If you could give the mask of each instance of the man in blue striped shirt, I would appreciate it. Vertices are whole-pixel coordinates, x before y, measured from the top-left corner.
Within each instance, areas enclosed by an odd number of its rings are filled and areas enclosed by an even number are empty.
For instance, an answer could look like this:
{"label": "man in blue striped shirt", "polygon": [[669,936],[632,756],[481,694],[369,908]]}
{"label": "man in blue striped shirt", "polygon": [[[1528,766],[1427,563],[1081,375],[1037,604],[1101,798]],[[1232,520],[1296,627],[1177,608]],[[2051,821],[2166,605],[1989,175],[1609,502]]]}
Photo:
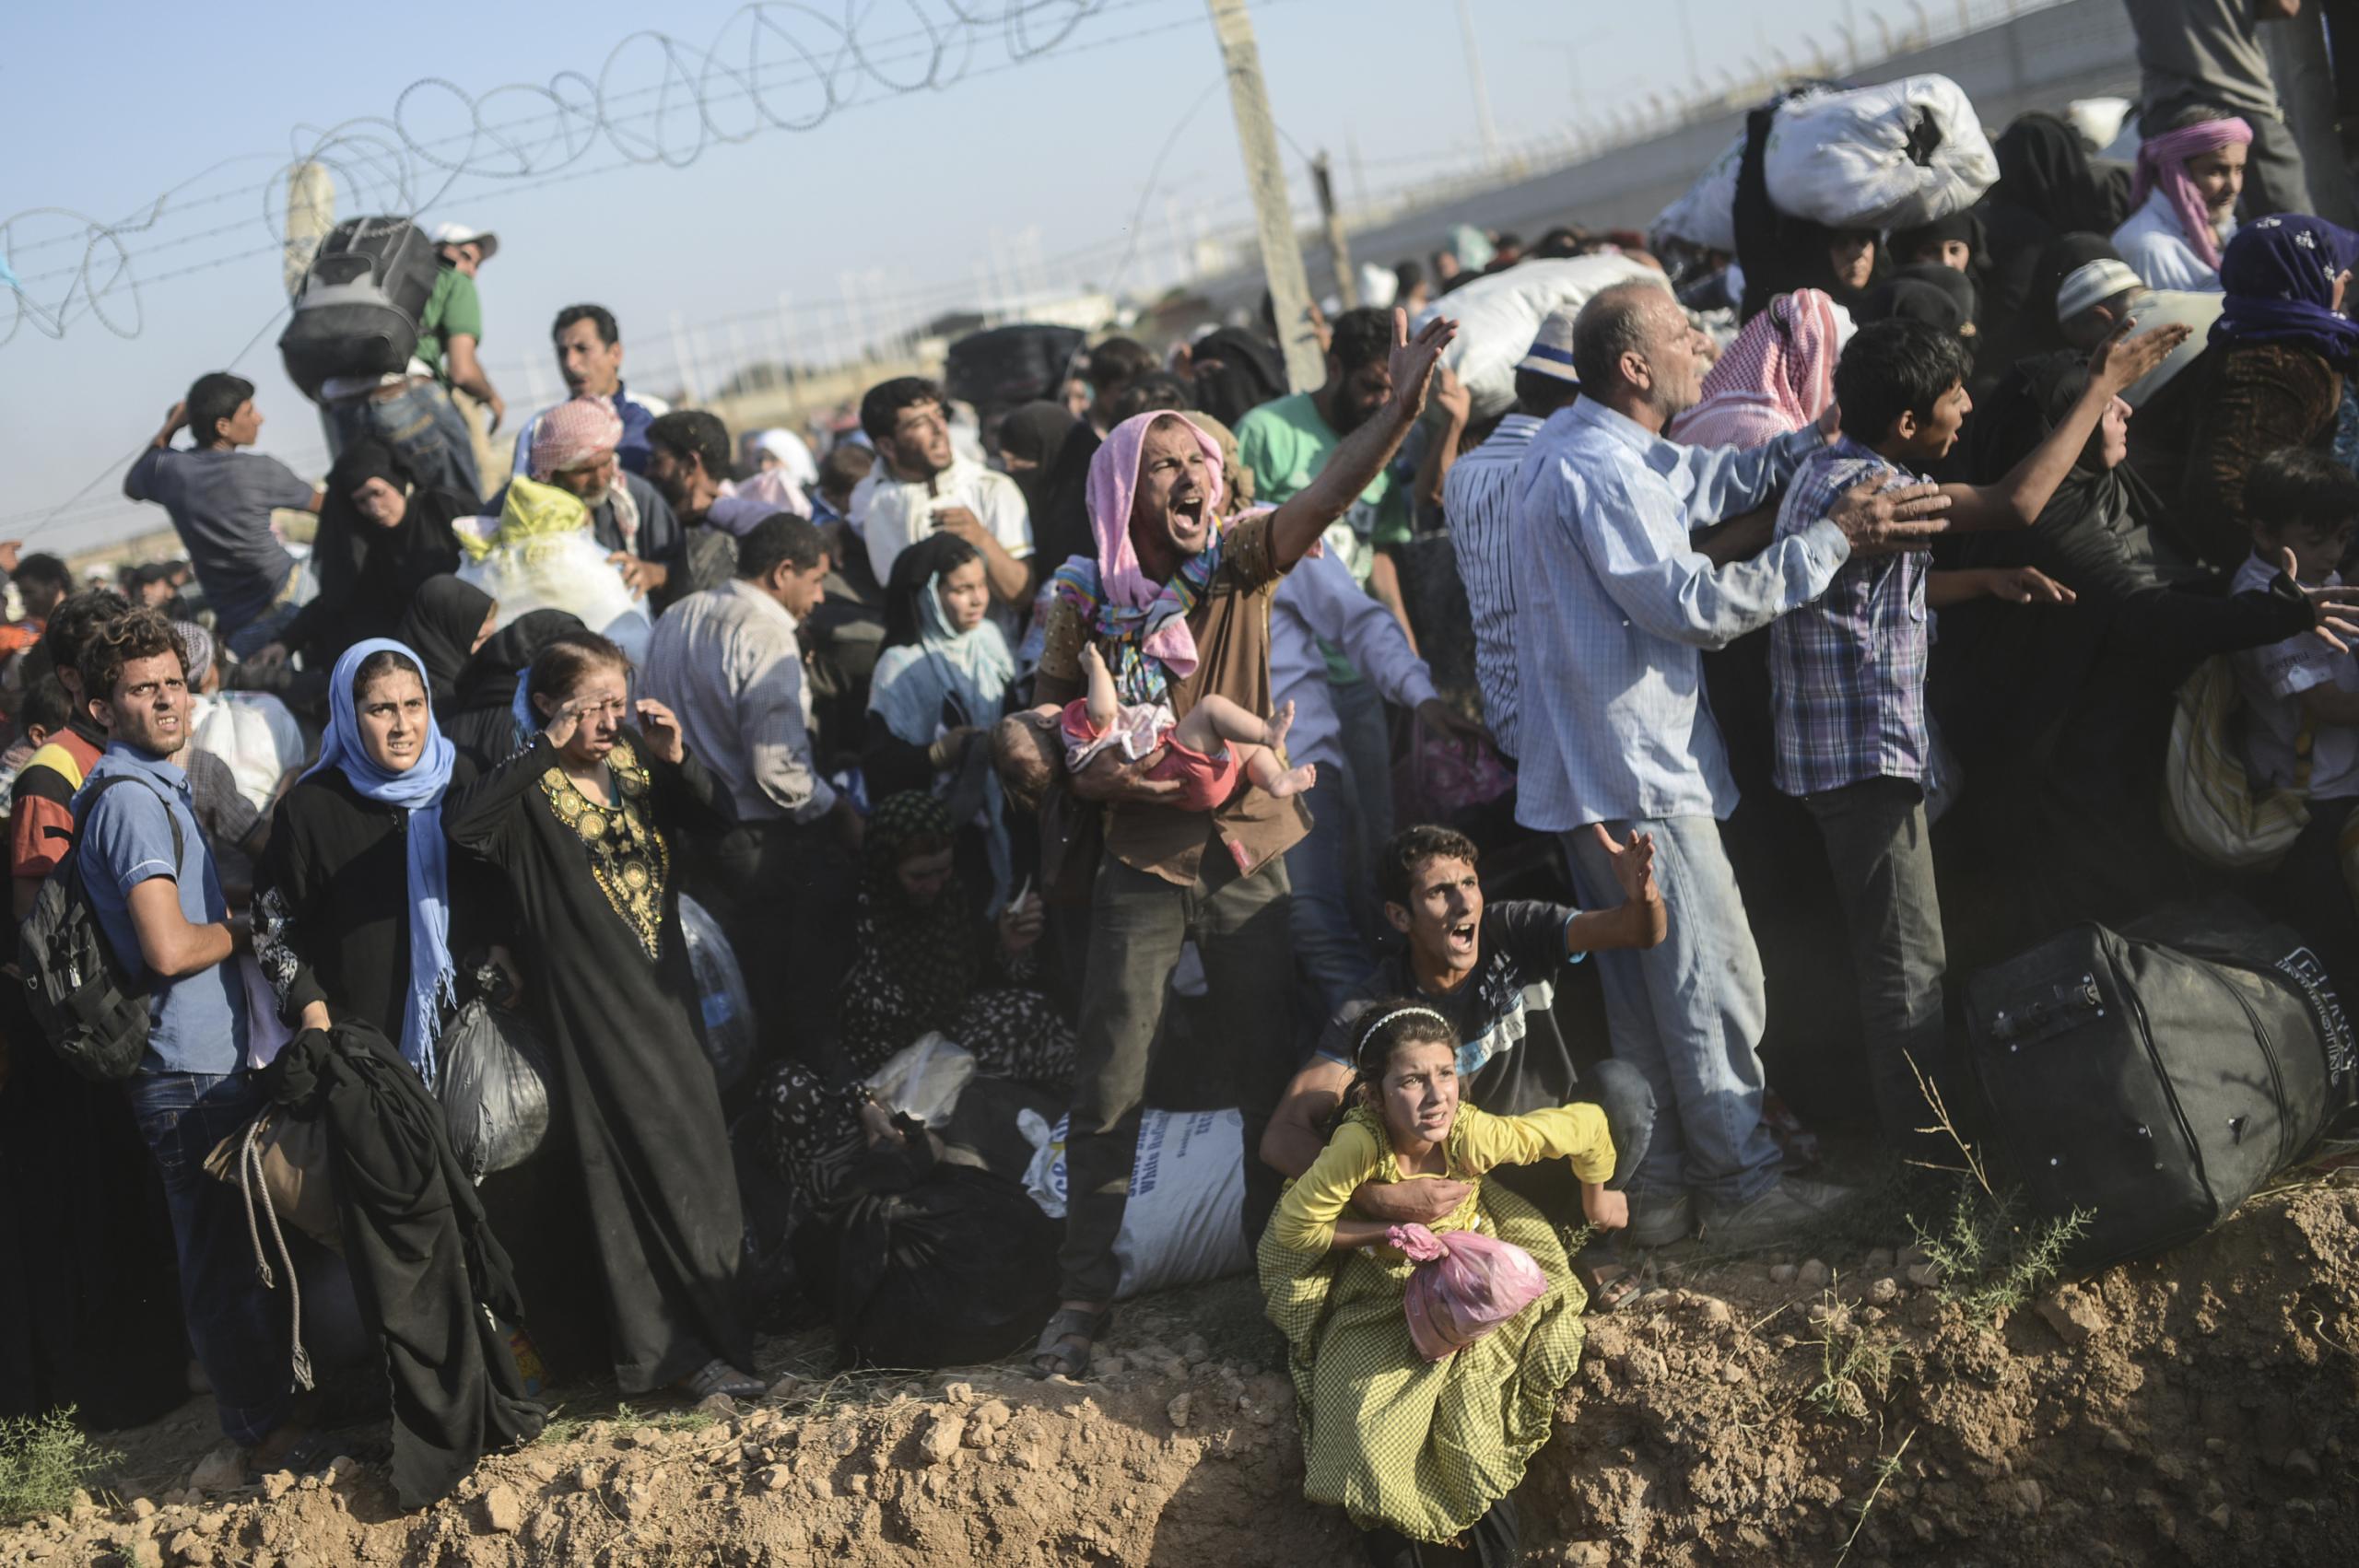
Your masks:
{"label": "man in blue striped shirt", "polygon": [[1512,760],[1518,754],[1517,646],[1512,527],[1520,469],[1532,439],[1550,415],[1576,401],[1580,391],[1572,362],[1573,310],[1561,309],[1549,314],[1526,357],[1515,368],[1516,406],[1477,448],[1452,465],[1443,485],[1443,506],[1449,539],[1469,604],[1475,640],[1475,668],[1485,723],[1498,749]]}
{"label": "man in blue striped shirt", "polygon": [[1825,436],[1813,427],[1751,451],[1680,448],[1659,432],[1699,397],[1705,344],[1665,287],[1637,281],[1600,292],[1577,318],[1573,353],[1584,396],[1543,425],[1520,471],[1514,559],[1519,584],[1519,823],[1562,836],[1584,904],[1602,907],[1615,894],[1610,868],[1589,825],[1602,823],[1615,841],[1650,833],[1665,903],[1683,913],[1657,948],[1599,955],[1615,1053],[1644,1071],[1665,1114],[1632,1186],[1632,1236],[1645,1246],[1678,1239],[1701,1216],[1715,1235],[1735,1239],[1776,1233],[1815,1217],[1839,1195],[1778,1173],[1778,1151],[1760,1119],[1764,1076],[1756,1048],[1766,1012],[1759,959],[1717,825],[1736,803],[1724,748],[1701,693],[1700,649],[1719,648],[1815,598],[1852,555],[1917,545],[1939,531],[1942,502],[1929,485],[1880,494],[1865,486],[1839,497],[1826,517],[1748,560],[1722,561],[1695,544],[1691,531],[1752,512],[1773,500]]}

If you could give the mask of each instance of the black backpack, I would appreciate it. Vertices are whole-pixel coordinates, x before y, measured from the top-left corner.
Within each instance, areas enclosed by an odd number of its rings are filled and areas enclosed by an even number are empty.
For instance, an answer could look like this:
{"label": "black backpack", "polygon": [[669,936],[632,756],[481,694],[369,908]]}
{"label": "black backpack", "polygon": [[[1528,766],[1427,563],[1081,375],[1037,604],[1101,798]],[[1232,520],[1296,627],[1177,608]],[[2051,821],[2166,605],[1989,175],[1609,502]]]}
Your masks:
{"label": "black backpack", "polygon": [[426,235],[405,217],[365,216],[338,224],[322,243],[296,293],[292,318],[277,342],[288,376],[316,402],[324,380],[338,377],[375,377],[405,371],[417,349],[422,318],[439,277],[440,261]]}
{"label": "black backpack", "polygon": [[[147,986],[134,982],[113,951],[88,902],[80,860],[84,826],[100,796],[119,784],[142,781],[120,774],[94,781],[76,804],[75,843],[40,889],[34,908],[20,929],[18,965],[27,989],[29,1008],[43,1036],[63,1059],[83,1076],[101,1082],[127,1079],[136,1071],[146,1052],[150,1023]],[[166,802],[176,873],[182,855],[182,837],[178,821]]]}
{"label": "black backpack", "polygon": [[2095,1217],[2071,1251],[2075,1264],[2096,1268],[2184,1243],[2223,1220],[2274,1175],[2305,1157],[2353,1098],[2353,1030],[2318,959],[2296,934],[2226,900],[2201,908],[2170,907],[2118,930],[2082,923],[1976,977],[1967,988],[1968,1064],[1990,1112],[1989,1139],[2000,1164],[2043,1219],[2090,1209]]}

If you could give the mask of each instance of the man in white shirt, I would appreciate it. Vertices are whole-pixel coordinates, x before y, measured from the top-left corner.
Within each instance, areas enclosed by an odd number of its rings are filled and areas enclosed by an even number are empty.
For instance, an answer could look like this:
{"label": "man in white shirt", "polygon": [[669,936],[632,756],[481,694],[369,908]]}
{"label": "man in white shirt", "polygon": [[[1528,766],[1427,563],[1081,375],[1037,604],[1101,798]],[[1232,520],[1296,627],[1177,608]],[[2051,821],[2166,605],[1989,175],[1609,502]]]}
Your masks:
{"label": "man in white shirt", "polygon": [[936,529],[957,533],[982,553],[994,617],[1013,647],[1018,639],[1017,614],[1029,602],[1035,586],[1031,523],[1022,492],[1012,479],[954,452],[945,399],[938,384],[910,376],[882,382],[865,392],[860,409],[861,425],[882,461],[851,497],[851,522],[864,539],[877,582],[889,585],[894,562],[905,548]]}
{"label": "man in white shirt", "polygon": [[644,673],[645,691],[673,709],[691,755],[724,783],[739,823],[713,848],[710,884],[724,907],[716,908],[750,984],[766,1047],[783,1047],[823,1073],[835,1056],[835,984],[851,965],[850,927],[840,915],[853,895],[851,850],[860,841],[861,820],[851,802],[828,783],[811,738],[812,708],[798,636],[801,620],[821,603],[829,562],[822,534],[807,521],[782,514],[767,519],[738,540],[736,577],[725,585],[679,599],[657,622]]}
{"label": "man in white shirt", "polygon": [[200,626],[185,624],[174,626],[182,641],[191,698],[190,749],[217,756],[228,768],[240,795],[265,817],[310,759],[308,743],[299,722],[282,700],[267,692],[223,692],[212,637]]}

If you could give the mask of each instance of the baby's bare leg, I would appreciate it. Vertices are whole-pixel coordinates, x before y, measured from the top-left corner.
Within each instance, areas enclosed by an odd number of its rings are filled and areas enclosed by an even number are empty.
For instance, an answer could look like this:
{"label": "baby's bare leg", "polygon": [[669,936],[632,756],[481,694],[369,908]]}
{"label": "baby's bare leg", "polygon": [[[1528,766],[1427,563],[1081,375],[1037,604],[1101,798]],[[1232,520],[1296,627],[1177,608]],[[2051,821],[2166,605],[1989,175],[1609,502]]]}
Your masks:
{"label": "baby's bare leg", "polygon": [[1206,694],[1174,728],[1175,738],[1191,749],[1209,754],[1224,743],[1261,746],[1281,745],[1293,720],[1293,704],[1285,704],[1272,720],[1266,720],[1234,701],[1215,694]]}
{"label": "baby's bare leg", "polygon": [[1273,797],[1285,798],[1298,794],[1311,788],[1316,778],[1315,766],[1307,764],[1287,770],[1281,763],[1277,752],[1267,746],[1231,743],[1244,770],[1253,784]]}

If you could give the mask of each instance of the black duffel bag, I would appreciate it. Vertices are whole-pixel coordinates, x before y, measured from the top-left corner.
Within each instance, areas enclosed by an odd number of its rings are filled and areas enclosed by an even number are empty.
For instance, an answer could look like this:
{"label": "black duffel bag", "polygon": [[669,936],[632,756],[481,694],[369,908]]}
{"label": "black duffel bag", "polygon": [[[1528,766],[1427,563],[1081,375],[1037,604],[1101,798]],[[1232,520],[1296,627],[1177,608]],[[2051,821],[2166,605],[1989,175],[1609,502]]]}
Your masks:
{"label": "black duffel bag", "polygon": [[2058,1219],[2079,1208],[2095,1213],[2070,1253],[2073,1264],[2090,1269],[2164,1249],[2200,1235],[2230,1213],[2273,1176],[2304,1157],[2352,1097],[2353,1032],[2318,959],[2296,934],[2233,902],[2164,911],[2119,930],[2082,923],[1976,977],[1966,990],[1970,1067],[1989,1110],[1989,1140],[2003,1178],[2020,1187],[2036,1216]]}

